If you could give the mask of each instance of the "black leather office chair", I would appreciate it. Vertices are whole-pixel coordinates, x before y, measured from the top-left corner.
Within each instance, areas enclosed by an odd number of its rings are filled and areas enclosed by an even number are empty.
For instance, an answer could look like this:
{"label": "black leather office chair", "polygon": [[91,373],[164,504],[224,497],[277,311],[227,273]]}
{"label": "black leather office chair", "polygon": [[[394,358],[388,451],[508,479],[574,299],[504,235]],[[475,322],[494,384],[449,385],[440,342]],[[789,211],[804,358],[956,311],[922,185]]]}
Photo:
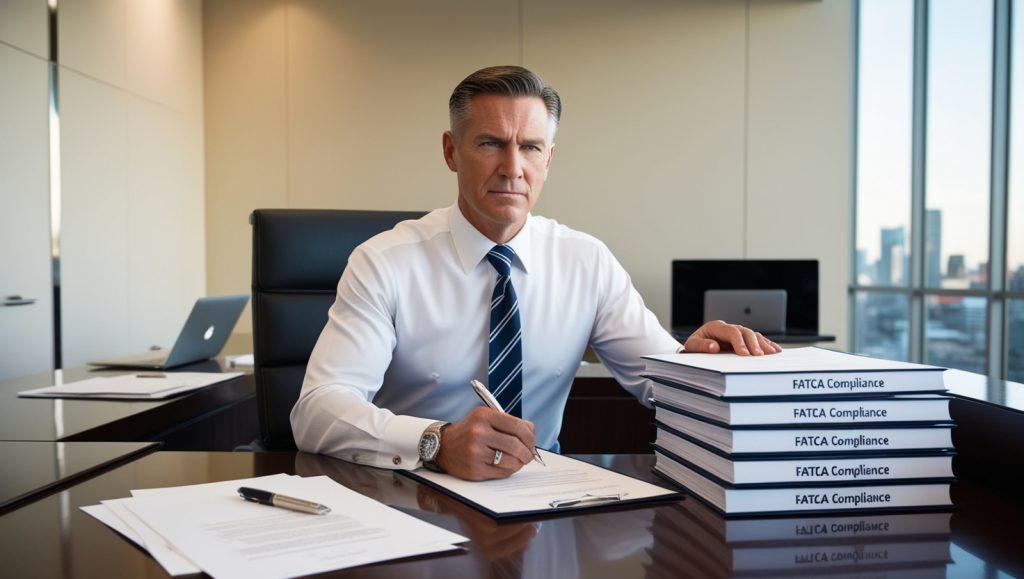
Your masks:
{"label": "black leather office chair", "polygon": [[288,416],[299,395],[308,358],[327,320],[328,310],[335,297],[337,283],[353,249],[364,241],[404,220],[420,218],[424,213],[411,212],[333,210],[262,209],[253,212],[249,219],[253,229],[252,306],[256,387],[260,429],[260,439],[249,446],[250,450],[295,450],[295,444]]}

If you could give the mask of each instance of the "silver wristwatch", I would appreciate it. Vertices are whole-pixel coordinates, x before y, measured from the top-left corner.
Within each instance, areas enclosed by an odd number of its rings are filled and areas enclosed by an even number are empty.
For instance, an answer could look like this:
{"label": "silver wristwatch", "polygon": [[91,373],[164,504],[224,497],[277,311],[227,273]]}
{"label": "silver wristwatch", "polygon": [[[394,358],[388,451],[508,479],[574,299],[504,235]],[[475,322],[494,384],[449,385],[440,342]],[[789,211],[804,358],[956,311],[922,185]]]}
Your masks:
{"label": "silver wristwatch", "polygon": [[441,437],[443,428],[450,424],[442,421],[438,421],[429,425],[422,434],[418,444],[418,453],[425,467],[430,470],[441,471],[442,469],[437,465],[436,460],[441,448]]}

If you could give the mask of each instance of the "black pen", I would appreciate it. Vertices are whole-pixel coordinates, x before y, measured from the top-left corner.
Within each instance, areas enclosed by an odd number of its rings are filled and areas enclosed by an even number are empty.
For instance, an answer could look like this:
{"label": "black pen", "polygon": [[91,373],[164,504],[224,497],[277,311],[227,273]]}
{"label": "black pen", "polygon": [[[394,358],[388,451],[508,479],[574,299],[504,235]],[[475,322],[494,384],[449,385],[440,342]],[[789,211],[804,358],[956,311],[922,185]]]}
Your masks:
{"label": "black pen", "polygon": [[330,513],[331,509],[324,505],[317,503],[249,487],[240,487],[237,492],[245,500],[311,514],[322,515]]}

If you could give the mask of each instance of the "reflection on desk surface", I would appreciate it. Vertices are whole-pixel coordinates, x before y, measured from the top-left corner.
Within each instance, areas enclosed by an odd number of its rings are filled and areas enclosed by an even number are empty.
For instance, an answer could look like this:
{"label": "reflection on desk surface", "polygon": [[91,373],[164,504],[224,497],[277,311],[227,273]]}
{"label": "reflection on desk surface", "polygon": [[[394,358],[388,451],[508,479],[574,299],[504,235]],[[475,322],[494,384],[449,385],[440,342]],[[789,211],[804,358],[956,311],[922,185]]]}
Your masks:
{"label": "reflection on desk surface", "polygon": [[79,368],[73,368],[55,373],[49,372],[0,382],[0,440],[52,441],[61,440],[81,440],[128,441],[151,440],[148,436],[195,419],[198,414],[211,412],[255,395],[253,375],[248,370],[231,368],[215,360],[208,360],[174,369],[168,372],[243,372],[242,377],[171,398],[155,400],[92,400],[19,398],[17,392],[101,376],[112,376],[139,371]]}
{"label": "reflection on desk surface", "polygon": [[[907,513],[727,520],[692,498],[675,504],[522,522],[500,523],[432,489],[392,472],[302,453],[213,453],[157,452],[76,485],[70,489],[0,516],[0,555],[11,577],[164,577],[162,570],[145,554],[77,508],[100,500],[128,494],[129,489],[201,483],[285,472],[310,476],[323,474],[363,494],[471,538],[467,551],[356,568],[339,574],[346,577],[456,577],[654,578],[751,576],[932,577],[1019,576],[1024,574],[1024,556],[1017,541],[1024,533],[1024,500],[997,495],[970,482],[953,484],[954,512]],[[649,478],[653,459],[651,455],[581,456],[627,474]]]}

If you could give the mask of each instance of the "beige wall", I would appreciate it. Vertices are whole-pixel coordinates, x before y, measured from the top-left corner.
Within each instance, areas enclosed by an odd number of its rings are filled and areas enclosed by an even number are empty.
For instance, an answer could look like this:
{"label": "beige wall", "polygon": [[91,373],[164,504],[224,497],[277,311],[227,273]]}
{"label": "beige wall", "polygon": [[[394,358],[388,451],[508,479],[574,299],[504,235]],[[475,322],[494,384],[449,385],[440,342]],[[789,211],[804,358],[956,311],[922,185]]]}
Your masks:
{"label": "beige wall", "polygon": [[[447,125],[446,104],[451,88],[469,72],[491,64],[518,63],[534,69],[561,92],[565,106],[552,173],[536,211],[598,236],[614,250],[661,321],[669,323],[669,267],[673,258],[818,258],[822,265],[822,331],[838,334],[840,347],[846,346],[846,290],[850,241],[851,77],[851,9],[849,3],[794,0],[585,0],[498,2],[468,0],[427,3],[410,0],[385,2],[274,0],[240,2],[209,0],[204,4],[207,246],[207,287],[209,294],[248,292],[250,269],[249,211],[260,206],[427,210],[453,202],[456,182],[441,160],[440,135]],[[246,318],[236,331],[250,332]]]}
{"label": "beige wall", "polygon": [[58,5],[61,105],[61,164],[63,197],[62,258],[62,300],[65,366],[75,366],[93,358],[143,350],[152,345],[171,346],[194,300],[205,293],[202,91],[202,12],[200,0],[62,0]]}

